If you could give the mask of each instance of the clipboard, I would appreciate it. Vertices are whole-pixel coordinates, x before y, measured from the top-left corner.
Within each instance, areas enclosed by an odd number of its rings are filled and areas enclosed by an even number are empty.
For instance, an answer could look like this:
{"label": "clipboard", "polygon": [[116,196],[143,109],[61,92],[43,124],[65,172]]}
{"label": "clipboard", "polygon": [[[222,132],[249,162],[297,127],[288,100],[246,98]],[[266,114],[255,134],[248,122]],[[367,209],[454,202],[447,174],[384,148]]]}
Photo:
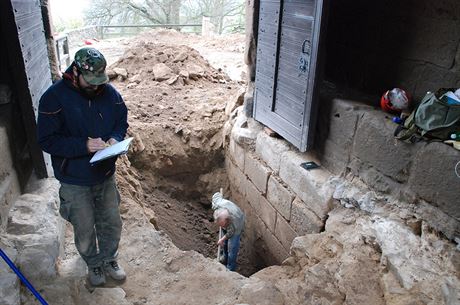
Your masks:
{"label": "clipboard", "polygon": [[127,153],[129,149],[131,141],[133,140],[133,136],[122,141],[108,147],[102,150],[96,152],[91,159],[90,162],[92,165],[96,163],[113,157]]}

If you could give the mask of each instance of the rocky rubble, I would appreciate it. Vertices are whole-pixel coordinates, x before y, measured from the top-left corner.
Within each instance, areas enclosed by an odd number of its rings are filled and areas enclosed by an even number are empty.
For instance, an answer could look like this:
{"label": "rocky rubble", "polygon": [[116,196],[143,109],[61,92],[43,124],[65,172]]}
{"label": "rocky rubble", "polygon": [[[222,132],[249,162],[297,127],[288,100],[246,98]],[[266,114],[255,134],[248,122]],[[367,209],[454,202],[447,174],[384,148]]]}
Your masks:
{"label": "rocky rubble", "polygon": [[412,304],[457,304],[460,300],[460,285],[458,265],[460,254],[453,245],[446,241],[440,240],[438,236],[427,227],[423,227],[421,236],[415,235],[399,219],[368,215],[362,211],[338,207],[329,214],[325,233],[311,234],[296,238],[291,246],[291,256],[280,266],[266,268],[253,276],[274,286],[284,300],[275,302],[269,304],[389,304],[393,305]]}

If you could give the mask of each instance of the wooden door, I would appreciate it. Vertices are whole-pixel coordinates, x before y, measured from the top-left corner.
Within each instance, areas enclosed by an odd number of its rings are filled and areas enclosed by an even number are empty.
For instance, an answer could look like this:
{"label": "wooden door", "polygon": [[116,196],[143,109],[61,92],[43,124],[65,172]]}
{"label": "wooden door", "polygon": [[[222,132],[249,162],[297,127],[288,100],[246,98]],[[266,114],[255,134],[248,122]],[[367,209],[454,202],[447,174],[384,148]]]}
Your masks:
{"label": "wooden door", "polygon": [[311,148],[313,138],[316,113],[316,86],[319,44],[323,17],[323,0],[260,0],[259,29],[257,52],[255,101],[254,118],[275,131],[302,151]]}
{"label": "wooden door", "polygon": [[41,178],[47,176],[47,170],[43,154],[37,142],[36,135],[36,119],[39,100],[44,91],[51,85],[51,76],[49,60],[42,18],[40,0],[0,0],[0,21],[2,30],[2,34],[5,38],[4,44],[8,58],[9,67],[12,73],[11,78],[14,84],[14,90],[17,94],[24,127],[27,135],[27,146],[21,154],[30,153],[37,176]]}

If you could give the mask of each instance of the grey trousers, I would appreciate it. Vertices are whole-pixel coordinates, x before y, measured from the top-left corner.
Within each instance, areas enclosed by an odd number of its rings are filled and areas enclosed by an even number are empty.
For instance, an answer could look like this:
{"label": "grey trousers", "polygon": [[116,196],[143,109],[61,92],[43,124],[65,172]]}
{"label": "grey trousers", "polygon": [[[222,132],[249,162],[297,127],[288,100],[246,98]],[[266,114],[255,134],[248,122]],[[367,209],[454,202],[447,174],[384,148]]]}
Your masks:
{"label": "grey trousers", "polygon": [[62,183],[59,191],[60,201],[60,213],[63,218],[71,223],[74,229],[74,237],[77,250],[88,266],[90,268],[101,266],[103,263],[115,260],[117,256],[122,227],[122,223],[119,210],[120,197],[117,189],[114,175],[102,183],[92,186],[81,186]]}

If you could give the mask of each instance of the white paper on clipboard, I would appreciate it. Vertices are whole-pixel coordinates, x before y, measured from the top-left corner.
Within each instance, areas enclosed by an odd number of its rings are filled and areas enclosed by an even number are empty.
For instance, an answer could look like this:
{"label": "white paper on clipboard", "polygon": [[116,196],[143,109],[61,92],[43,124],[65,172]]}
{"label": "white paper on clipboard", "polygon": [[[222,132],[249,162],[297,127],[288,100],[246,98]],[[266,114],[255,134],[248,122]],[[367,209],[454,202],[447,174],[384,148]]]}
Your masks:
{"label": "white paper on clipboard", "polygon": [[102,150],[96,152],[89,162],[92,164],[118,155],[125,154],[128,152],[130,144],[133,139],[134,138],[130,137],[120,142],[110,146]]}

